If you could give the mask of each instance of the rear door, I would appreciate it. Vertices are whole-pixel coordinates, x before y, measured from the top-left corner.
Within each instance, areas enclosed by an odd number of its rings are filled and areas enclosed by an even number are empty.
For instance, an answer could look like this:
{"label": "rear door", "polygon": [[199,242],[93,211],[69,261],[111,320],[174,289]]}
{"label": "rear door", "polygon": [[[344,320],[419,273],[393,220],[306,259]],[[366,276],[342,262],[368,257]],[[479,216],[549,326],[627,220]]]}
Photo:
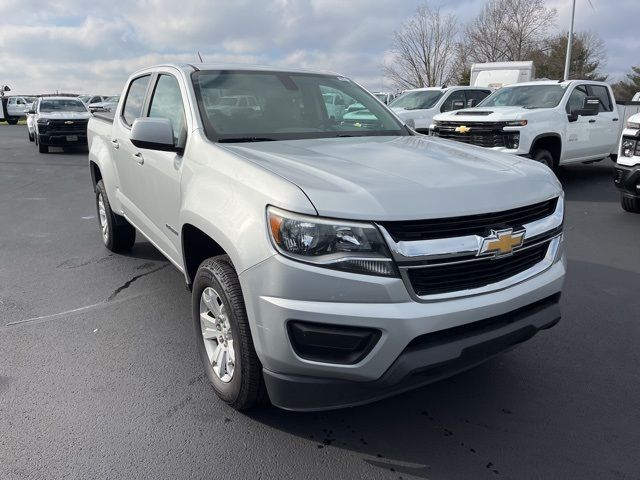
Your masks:
{"label": "rear door", "polygon": [[133,79],[130,83],[120,114],[114,119],[111,146],[114,150],[114,156],[119,180],[118,185],[118,194],[124,211],[128,218],[144,233],[148,235],[149,229],[149,222],[144,213],[139,209],[145,193],[142,189],[144,174],[138,148],[133,145],[130,140],[131,127],[136,118],[142,117],[147,93],[151,79],[151,74],[146,74]]}
{"label": "rear door", "polygon": [[592,138],[594,154],[604,157],[616,151],[618,139],[618,128],[620,121],[617,109],[607,87],[603,85],[590,84],[588,87],[589,95],[599,99],[599,112],[597,116],[591,118],[596,120],[592,125]]}
{"label": "rear door", "polygon": [[[568,116],[564,121],[566,122],[566,133],[562,148],[562,162],[567,163],[576,162],[588,159],[594,155],[593,136],[593,131],[596,117],[582,116],[578,116],[577,120],[572,122],[568,120]],[[569,95],[565,109],[567,114],[576,109],[582,108],[585,98],[589,96],[588,88],[586,84],[577,84],[573,89]]]}

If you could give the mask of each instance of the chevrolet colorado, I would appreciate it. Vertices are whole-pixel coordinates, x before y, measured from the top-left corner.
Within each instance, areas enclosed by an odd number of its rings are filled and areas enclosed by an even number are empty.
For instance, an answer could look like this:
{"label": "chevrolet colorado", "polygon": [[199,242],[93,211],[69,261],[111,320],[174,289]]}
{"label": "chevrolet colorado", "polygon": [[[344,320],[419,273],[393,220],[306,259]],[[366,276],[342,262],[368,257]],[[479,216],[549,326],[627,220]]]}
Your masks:
{"label": "chevrolet colorado", "polygon": [[[560,318],[559,300],[565,272],[563,237],[564,200],[561,185],[548,169],[530,160],[415,134],[370,93],[340,74],[313,71],[201,64],[156,66],[133,73],[112,116],[95,113],[88,123],[89,162],[103,243],[115,253],[133,248],[137,231],[151,242],[182,272],[192,293],[192,315],[197,347],[206,373],[218,396],[236,409],[248,409],[268,399],[278,407],[295,410],[323,410],[365,403],[432,382],[472,367],[554,325]],[[346,123],[330,117],[322,92],[335,91],[362,104],[373,118],[364,123]],[[219,108],[229,96],[253,96],[261,108]]]}
{"label": "chevrolet colorado", "polygon": [[518,155],[528,156],[552,168],[571,163],[597,161],[610,156],[615,159],[618,141],[625,116],[637,110],[638,106],[626,108],[624,112],[616,105],[611,87],[605,82],[572,80],[563,82],[551,81],[536,81],[510,85],[497,90],[476,107],[437,115],[431,128],[432,135]]}

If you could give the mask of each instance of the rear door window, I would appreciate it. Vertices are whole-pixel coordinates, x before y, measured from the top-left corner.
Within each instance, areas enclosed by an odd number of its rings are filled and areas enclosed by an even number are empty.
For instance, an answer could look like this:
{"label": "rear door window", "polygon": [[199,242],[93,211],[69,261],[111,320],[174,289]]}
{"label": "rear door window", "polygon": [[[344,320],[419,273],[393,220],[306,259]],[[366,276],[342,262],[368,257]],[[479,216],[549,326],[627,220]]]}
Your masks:
{"label": "rear door window", "polygon": [[150,74],[137,78],[132,81],[126,96],[122,116],[125,123],[129,126],[131,126],[136,118],[140,118],[142,115],[142,110],[147,89],[150,79]]}
{"label": "rear door window", "polygon": [[605,86],[599,85],[589,85],[588,89],[590,92],[590,96],[598,97],[599,101],[599,112],[609,112],[613,111],[613,107],[611,99],[608,90]]}

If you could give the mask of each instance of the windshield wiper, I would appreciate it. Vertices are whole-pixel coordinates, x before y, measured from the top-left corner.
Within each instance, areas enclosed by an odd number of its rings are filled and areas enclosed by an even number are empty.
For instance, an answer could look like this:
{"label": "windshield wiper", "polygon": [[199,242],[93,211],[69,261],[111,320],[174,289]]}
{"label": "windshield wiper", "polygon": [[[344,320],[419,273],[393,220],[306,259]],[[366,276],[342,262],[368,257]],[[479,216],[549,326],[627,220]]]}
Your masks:
{"label": "windshield wiper", "polygon": [[277,139],[266,137],[262,137],[248,136],[246,137],[223,138],[218,140],[219,143],[238,143],[259,142],[270,141],[274,141]]}

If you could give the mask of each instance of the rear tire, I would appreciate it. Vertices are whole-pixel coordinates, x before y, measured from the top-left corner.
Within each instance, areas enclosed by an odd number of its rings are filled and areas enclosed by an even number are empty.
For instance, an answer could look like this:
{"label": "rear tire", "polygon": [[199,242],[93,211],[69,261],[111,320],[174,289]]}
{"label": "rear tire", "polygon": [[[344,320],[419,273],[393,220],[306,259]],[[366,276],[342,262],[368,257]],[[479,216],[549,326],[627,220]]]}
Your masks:
{"label": "rear tire", "polygon": [[621,198],[621,205],[624,210],[628,212],[635,213],[640,213],[640,198],[636,197],[630,197],[622,195]]}
{"label": "rear tire", "polygon": [[96,205],[98,216],[98,220],[101,231],[102,240],[107,249],[117,253],[129,251],[133,246],[135,242],[136,232],[135,228],[123,217],[115,214],[111,208],[104,185],[103,180],[99,180],[96,186]]}
{"label": "rear tire", "polygon": [[544,149],[539,149],[534,152],[531,158],[536,161],[545,165],[550,169],[555,171],[557,167],[554,160],[552,154],[548,150]]}
{"label": "rear tire", "polygon": [[7,118],[6,120],[9,125],[16,125],[18,122],[18,118]]}
{"label": "rear tire", "polygon": [[207,376],[217,396],[236,410],[248,410],[266,402],[267,398],[262,371],[262,366],[255,351],[240,285],[236,272],[228,256],[222,255],[206,259],[200,266],[195,276],[192,293],[192,309],[197,346]]}

